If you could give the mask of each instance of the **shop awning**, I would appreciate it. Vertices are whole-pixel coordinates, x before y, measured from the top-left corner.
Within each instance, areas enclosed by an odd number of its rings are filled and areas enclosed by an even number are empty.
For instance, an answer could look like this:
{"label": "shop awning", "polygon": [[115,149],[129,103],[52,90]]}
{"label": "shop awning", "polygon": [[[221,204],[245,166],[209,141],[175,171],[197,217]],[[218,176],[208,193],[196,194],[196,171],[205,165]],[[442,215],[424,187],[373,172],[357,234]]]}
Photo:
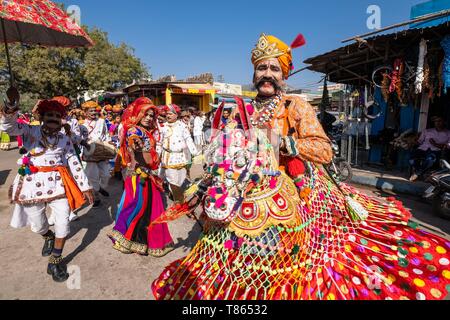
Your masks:
{"label": "shop awning", "polygon": [[428,27],[420,29],[408,29],[392,33],[379,35],[357,41],[340,48],[305,60],[304,63],[309,65],[306,69],[316,72],[327,74],[330,82],[354,85],[368,84],[372,86],[372,73],[375,68],[388,63],[392,63],[395,58],[402,57],[413,62],[417,63],[418,47],[422,38],[428,40],[428,52],[443,52],[439,42],[450,32],[450,26],[446,23],[433,27]]}
{"label": "shop awning", "polygon": [[208,84],[183,84],[179,83],[181,84],[170,84],[170,87],[174,93],[196,94],[215,94],[219,91],[212,86]]}

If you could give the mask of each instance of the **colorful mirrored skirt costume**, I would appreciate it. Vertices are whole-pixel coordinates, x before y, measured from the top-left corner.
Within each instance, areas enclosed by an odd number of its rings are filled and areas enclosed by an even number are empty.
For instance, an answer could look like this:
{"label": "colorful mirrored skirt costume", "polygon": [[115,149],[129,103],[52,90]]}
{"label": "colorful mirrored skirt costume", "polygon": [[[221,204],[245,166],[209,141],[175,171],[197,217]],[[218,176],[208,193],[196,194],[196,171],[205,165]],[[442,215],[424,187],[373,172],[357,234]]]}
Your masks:
{"label": "colorful mirrored skirt costume", "polygon": [[[341,184],[342,193],[321,166],[306,162],[301,162],[305,169],[302,174],[288,176],[289,166],[284,170],[276,164],[265,166],[264,161],[257,161],[239,171],[235,166],[240,152],[238,148],[230,157],[226,156],[224,161],[209,167],[209,171],[215,178],[216,183],[209,189],[203,206],[206,224],[198,242],[188,256],[173,263],[152,283],[152,290],[156,299],[195,300],[297,300],[310,299],[327,300],[444,299],[450,290],[449,241],[431,234],[410,220],[411,215],[398,200],[368,196],[349,186]],[[231,189],[227,179],[235,179],[238,185],[248,173],[254,183],[244,198],[238,196],[230,197]],[[361,205],[368,215],[356,220],[353,213],[349,211],[348,194]]]}
{"label": "colorful mirrored skirt costume", "polygon": [[[124,183],[124,192],[119,206],[114,229],[108,234],[114,244],[114,248],[124,253],[137,253],[143,255],[151,254],[151,250],[163,250],[173,243],[167,224],[159,224],[150,226],[153,221],[161,216],[165,209],[165,199],[163,194],[162,181],[152,173],[151,166],[137,166],[134,170],[129,171]],[[142,141],[143,147],[143,151],[153,155],[155,157],[153,137],[139,127],[134,127],[127,130],[127,142],[136,139]],[[144,159],[138,159],[141,163],[145,162]]]}

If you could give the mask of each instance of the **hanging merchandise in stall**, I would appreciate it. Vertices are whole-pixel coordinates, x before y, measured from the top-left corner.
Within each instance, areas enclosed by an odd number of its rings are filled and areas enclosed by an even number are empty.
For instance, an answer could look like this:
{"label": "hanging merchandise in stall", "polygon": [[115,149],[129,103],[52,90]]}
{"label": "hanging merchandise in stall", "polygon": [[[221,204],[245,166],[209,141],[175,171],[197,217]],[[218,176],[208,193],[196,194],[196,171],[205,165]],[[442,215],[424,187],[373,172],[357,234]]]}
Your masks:
{"label": "hanging merchandise in stall", "polygon": [[447,93],[450,86],[450,35],[446,35],[441,42],[441,45],[445,53],[445,57],[444,59],[442,73],[443,85],[444,93]]}
{"label": "hanging merchandise in stall", "polygon": [[[415,50],[410,50],[416,53],[416,58],[401,56],[396,57],[389,62],[374,68],[372,74],[371,80],[375,87],[380,88],[384,101],[395,107],[397,105],[405,107],[411,104],[417,107],[417,97],[422,94],[427,94],[431,100],[442,95],[442,89],[445,89],[444,93],[447,93],[447,88],[450,87],[450,36],[446,36],[438,41],[433,42],[422,37]],[[446,53],[445,59],[442,58],[442,50]],[[416,61],[415,66],[411,61]]]}
{"label": "hanging merchandise in stall", "polygon": [[417,73],[415,83],[415,93],[418,94],[422,93],[423,85],[425,79],[424,74],[425,57],[427,54],[427,41],[424,39],[422,39],[419,46],[419,56],[417,69]]}
{"label": "hanging merchandise in stall", "polygon": [[373,96],[372,88],[368,86],[363,89],[357,86],[353,86],[349,91],[352,92],[344,97],[344,104],[350,108],[345,108],[346,117],[343,129],[343,138],[341,142],[342,153],[341,154],[346,160],[350,164],[358,166],[362,166],[363,163],[368,161],[370,146],[370,142],[371,122],[376,119],[381,115],[380,109]]}
{"label": "hanging merchandise in stall", "polygon": [[[362,152],[369,150],[369,163],[377,164],[394,169],[408,170],[411,146],[417,134],[433,125],[430,120],[433,116],[444,116],[447,127],[450,127],[450,114],[447,109],[450,104],[450,95],[448,90],[450,86],[450,21],[430,27],[398,29],[390,34],[381,34],[371,37],[367,35],[351,38],[354,42],[350,44],[305,60],[309,70],[327,74],[329,82],[343,84],[352,87],[352,92],[359,90],[359,98],[350,99],[345,103],[353,108],[349,115],[345,139],[341,145],[346,148],[347,159],[353,164],[361,164]],[[390,161],[385,160],[392,157]]]}

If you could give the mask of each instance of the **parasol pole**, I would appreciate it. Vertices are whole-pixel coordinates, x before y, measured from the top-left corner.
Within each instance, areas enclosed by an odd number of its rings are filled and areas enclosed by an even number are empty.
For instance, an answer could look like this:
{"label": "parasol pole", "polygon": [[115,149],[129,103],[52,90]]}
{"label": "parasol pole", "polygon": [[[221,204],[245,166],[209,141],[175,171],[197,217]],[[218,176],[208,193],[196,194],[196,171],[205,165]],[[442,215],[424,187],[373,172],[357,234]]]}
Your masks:
{"label": "parasol pole", "polygon": [[11,87],[13,87],[14,81],[11,64],[10,58],[8,45],[7,40],[5,27],[4,20],[5,19],[1,18],[1,23],[3,34],[4,41],[6,54],[8,65],[10,77],[10,83]]}

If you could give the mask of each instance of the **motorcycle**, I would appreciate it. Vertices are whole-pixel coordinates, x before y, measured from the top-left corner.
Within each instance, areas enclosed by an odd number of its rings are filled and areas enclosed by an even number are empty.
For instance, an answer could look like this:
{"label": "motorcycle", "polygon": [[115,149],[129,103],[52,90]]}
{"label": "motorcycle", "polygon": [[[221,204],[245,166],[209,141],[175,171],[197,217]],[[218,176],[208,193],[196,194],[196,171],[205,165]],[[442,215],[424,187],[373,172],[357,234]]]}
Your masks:
{"label": "motorcycle", "polygon": [[446,220],[450,220],[450,165],[446,160],[441,160],[441,170],[434,173],[426,180],[432,184],[432,186],[426,190],[423,197],[432,201],[433,212],[438,216]]}
{"label": "motorcycle", "polygon": [[353,176],[353,171],[351,165],[347,162],[345,158],[340,157],[340,149],[338,145],[335,140],[332,140],[332,147],[334,155],[332,161],[328,166],[328,170],[334,177],[334,178],[340,182],[348,182],[352,180]]}

